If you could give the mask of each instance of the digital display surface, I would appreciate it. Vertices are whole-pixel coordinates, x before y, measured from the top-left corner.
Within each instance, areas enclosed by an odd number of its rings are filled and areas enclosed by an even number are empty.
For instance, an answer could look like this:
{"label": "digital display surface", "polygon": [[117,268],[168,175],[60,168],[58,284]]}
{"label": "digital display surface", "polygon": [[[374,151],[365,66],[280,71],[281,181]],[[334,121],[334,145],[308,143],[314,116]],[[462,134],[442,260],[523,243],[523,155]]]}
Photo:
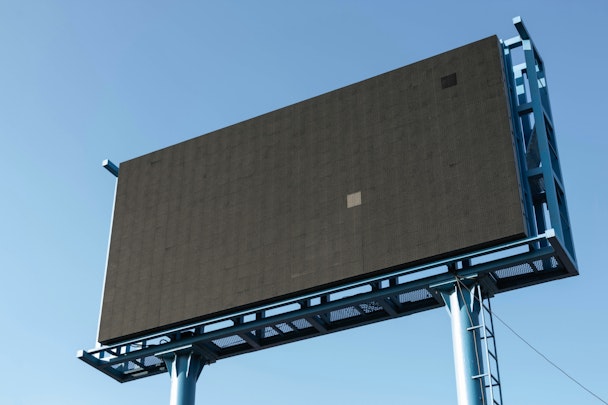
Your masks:
{"label": "digital display surface", "polygon": [[392,270],[524,237],[526,233],[500,48],[496,37],[491,37],[322,95],[125,162],[120,167],[98,339],[102,343],[114,343],[132,337],[266,303]]}

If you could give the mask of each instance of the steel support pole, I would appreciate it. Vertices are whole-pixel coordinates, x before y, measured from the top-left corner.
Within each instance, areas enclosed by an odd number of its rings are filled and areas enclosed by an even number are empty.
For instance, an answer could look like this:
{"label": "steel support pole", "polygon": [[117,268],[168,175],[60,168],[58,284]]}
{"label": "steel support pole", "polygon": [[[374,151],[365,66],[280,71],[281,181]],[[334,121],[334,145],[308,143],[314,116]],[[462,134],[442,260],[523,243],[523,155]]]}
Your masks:
{"label": "steel support pole", "polygon": [[195,405],[195,400],[196,384],[206,361],[200,354],[191,349],[188,349],[156,355],[161,358],[165,363],[169,372],[171,380],[171,384],[170,405]]}
{"label": "steel support pole", "polygon": [[481,305],[475,298],[475,293],[479,287],[475,285],[471,288],[462,288],[458,281],[450,290],[445,290],[442,294],[451,318],[455,372],[457,389],[458,405],[485,405],[485,392],[484,381],[481,377],[483,373],[483,366],[479,325],[479,320]]}

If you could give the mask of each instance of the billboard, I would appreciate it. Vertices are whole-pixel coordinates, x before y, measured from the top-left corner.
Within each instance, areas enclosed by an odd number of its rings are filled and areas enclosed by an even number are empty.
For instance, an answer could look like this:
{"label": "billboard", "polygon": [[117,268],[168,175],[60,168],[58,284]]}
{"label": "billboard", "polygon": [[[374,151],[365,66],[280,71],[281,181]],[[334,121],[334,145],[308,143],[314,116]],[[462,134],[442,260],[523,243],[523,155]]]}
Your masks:
{"label": "billboard", "polygon": [[100,343],[109,343],[224,314],[400,268],[524,237],[526,231],[499,40],[494,36],[372,78],[122,163],[118,182],[98,338]]}

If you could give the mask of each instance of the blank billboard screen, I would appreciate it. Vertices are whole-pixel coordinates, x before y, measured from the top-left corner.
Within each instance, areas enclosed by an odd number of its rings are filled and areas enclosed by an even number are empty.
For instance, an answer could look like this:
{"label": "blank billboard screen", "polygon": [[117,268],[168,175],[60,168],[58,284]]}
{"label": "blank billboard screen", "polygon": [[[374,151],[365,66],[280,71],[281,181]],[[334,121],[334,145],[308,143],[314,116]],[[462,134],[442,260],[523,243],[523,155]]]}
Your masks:
{"label": "blank billboard screen", "polygon": [[110,343],[194,321],[201,320],[392,270],[523,237],[526,233],[500,48],[496,37],[489,38],[128,161],[120,165],[98,341]]}

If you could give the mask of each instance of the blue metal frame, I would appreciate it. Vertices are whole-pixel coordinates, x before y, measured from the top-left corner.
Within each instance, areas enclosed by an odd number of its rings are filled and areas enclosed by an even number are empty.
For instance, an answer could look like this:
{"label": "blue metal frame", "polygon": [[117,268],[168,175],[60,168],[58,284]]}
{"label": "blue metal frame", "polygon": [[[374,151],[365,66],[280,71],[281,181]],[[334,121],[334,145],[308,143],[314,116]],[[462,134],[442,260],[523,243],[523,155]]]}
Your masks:
{"label": "blue metal frame", "polygon": [[[521,19],[517,17],[512,21],[520,35],[502,42],[504,69],[512,115],[513,134],[521,180],[522,201],[528,226],[528,238],[398,270],[378,276],[240,312],[179,327],[110,345],[78,352],[80,359],[120,382],[126,382],[165,372],[173,366],[172,384],[183,384],[182,392],[192,390],[197,378],[179,380],[177,369],[189,368],[187,360],[178,360],[179,356],[196,356],[196,378],[204,365],[229,357],[388,319],[399,317],[445,305],[442,292],[466,278],[480,286],[483,298],[488,298],[498,293],[578,274],[559,161],[543,63]],[[513,66],[513,54],[523,50],[523,63]],[[103,166],[118,177],[118,167],[105,160]]]}
{"label": "blue metal frame", "polygon": [[[520,169],[522,190],[524,194],[524,203],[528,217],[529,235],[542,233],[552,228],[572,262],[575,263],[575,255],[569,218],[550,104],[544,63],[520,17],[515,17],[513,23],[519,35],[508,40],[502,41],[504,53],[503,57],[511,104],[513,125]],[[518,50],[523,51],[523,63],[513,66],[514,52]]]}
{"label": "blue metal frame", "polygon": [[[447,283],[453,283],[456,277],[477,279],[488,296],[525,285],[534,284],[575,274],[575,269],[552,230],[541,235],[417,266],[407,268],[339,287],[217,318],[191,324],[119,343],[79,352],[77,357],[120,382],[126,382],[165,372],[167,368],[158,353],[181,349],[186,345],[195,346],[207,364],[229,357],[388,319],[399,317],[443,306],[444,302],[440,292]],[[464,261],[471,264],[465,268],[459,268]]]}
{"label": "blue metal frame", "polygon": [[112,162],[108,159],[105,159],[102,163],[102,167],[103,167],[116,177],[118,177],[119,173],[119,168]]}

